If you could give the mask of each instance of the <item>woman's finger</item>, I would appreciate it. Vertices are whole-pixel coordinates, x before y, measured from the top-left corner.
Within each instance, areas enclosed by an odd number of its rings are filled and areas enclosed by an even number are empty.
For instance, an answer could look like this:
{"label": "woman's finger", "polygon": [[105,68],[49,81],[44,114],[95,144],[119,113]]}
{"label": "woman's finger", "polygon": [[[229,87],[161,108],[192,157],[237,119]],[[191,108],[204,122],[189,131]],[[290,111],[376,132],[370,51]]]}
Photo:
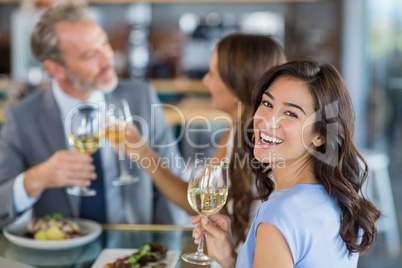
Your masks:
{"label": "woman's finger", "polygon": [[202,218],[199,214],[198,216],[194,217],[196,218],[193,218],[191,222],[194,224],[199,224]]}
{"label": "woman's finger", "polygon": [[221,229],[218,227],[212,222],[206,218],[203,218],[201,222],[202,229],[209,235],[211,235],[216,238],[222,237],[225,236],[226,231]]}

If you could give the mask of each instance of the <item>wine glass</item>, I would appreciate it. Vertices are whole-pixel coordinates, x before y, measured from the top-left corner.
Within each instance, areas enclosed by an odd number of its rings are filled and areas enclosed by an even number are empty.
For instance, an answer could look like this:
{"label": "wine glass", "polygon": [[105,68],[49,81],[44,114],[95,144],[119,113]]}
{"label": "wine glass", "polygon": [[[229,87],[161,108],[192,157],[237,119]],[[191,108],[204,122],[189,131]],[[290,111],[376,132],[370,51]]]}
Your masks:
{"label": "wine glass", "polygon": [[[204,159],[197,159],[190,177],[187,194],[188,200],[193,210],[203,217],[215,214],[225,205],[228,193],[228,163],[226,162],[215,163],[208,162]],[[203,235],[195,253],[187,253],[182,255],[182,259],[187,262],[200,265],[208,265],[214,262],[211,258],[203,253],[204,236]]]}
{"label": "wine glass", "polygon": [[130,119],[131,115],[130,109],[128,103],[126,99],[122,99],[118,102],[109,106],[112,107],[108,110],[112,113],[107,119],[108,120],[105,124],[105,136],[112,144],[116,144],[118,148],[119,166],[120,174],[118,178],[112,181],[112,185],[117,186],[125,185],[137,182],[139,181],[139,179],[130,175],[125,165],[125,153],[124,149],[125,133],[126,125],[131,123]]}
{"label": "wine glass", "polygon": [[[78,152],[91,155],[95,153],[99,148],[100,144],[100,125],[99,114],[97,106],[95,104],[87,103],[82,103],[73,107],[72,111],[71,120],[67,117],[66,134],[67,135],[69,144]],[[73,186],[67,188],[67,193],[71,195],[80,196],[92,196],[96,195],[96,190],[83,186]]]}

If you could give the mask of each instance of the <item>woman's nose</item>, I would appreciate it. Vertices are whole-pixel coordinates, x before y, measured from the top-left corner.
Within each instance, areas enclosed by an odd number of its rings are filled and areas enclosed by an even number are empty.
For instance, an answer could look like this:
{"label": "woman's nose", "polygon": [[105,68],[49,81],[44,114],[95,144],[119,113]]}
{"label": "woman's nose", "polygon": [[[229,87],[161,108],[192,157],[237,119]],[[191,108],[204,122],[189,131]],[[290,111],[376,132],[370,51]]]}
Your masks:
{"label": "woman's nose", "polygon": [[278,128],[280,119],[281,118],[275,115],[272,115],[270,120],[269,122],[270,128],[274,129]]}
{"label": "woman's nose", "polygon": [[279,128],[281,123],[280,123],[282,119],[284,119],[282,115],[281,117],[280,111],[276,111],[273,109],[268,109],[258,108],[253,118],[254,118],[254,126],[258,126],[258,128],[264,128],[268,130],[271,129],[275,129]]}
{"label": "woman's nose", "polygon": [[203,76],[202,80],[203,84],[204,84],[208,86],[209,77],[209,73],[207,73]]}
{"label": "woman's nose", "polygon": [[279,125],[278,118],[278,117],[274,115],[270,115],[264,114],[266,115],[260,114],[255,114],[254,119],[255,126],[258,126],[258,128],[263,128],[268,130],[270,129],[274,129],[278,128],[278,123]]}

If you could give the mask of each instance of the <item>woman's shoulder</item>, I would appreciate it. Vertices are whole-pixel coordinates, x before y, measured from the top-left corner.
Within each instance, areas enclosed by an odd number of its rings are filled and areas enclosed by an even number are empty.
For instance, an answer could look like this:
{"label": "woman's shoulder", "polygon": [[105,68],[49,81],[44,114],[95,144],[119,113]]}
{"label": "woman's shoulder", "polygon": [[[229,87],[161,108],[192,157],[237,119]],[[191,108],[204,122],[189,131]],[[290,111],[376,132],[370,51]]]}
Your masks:
{"label": "woman's shoulder", "polygon": [[315,214],[319,214],[330,209],[336,216],[339,210],[336,201],[328,195],[324,187],[320,184],[299,184],[289,188],[273,192],[267,201],[262,204],[258,213],[257,212],[257,217],[261,217],[263,222],[265,218],[272,219],[270,218],[281,219],[286,221],[290,218],[299,217],[302,213]]}
{"label": "woman's shoulder", "polygon": [[[339,234],[341,212],[336,200],[330,196],[322,185],[316,184],[301,184],[290,188],[274,192],[269,198],[260,208],[255,221],[253,230],[257,233],[257,229],[260,223],[270,223],[278,229],[286,240],[292,255],[295,264],[299,264],[302,267],[324,267],[322,256],[326,255],[328,260],[334,260],[333,263],[340,262],[349,264],[351,260],[347,259],[347,249]],[[355,262],[355,258],[351,261]]]}

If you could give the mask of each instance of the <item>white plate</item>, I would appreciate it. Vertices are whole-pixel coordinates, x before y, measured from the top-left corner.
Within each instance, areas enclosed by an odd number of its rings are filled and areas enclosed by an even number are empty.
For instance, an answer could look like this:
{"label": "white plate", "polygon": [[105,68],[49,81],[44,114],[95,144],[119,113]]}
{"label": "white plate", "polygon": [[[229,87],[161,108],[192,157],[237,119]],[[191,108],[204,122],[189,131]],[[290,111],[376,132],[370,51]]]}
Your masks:
{"label": "white plate", "polygon": [[[102,251],[102,241],[99,239],[85,245],[67,249],[52,251],[23,247],[10,243],[6,245],[3,256],[8,259],[10,259],[36,267],[78,267],[86,263],[93,263]],[[3,267],[0,258],[0,267]],[[3,266],[8,268],[10,266]]]}
{"label": "white plate", "polygon": [[[113,263],[118,258],[123,258],[131,255],[135,252],[139,250],[136,249],[104,249],[99,256],[96,261],[92,266],[91,268],[103,268],[105,264],[109,263]],[[168,251],[167,254],[166,258],[158,262],[162,262],[167,264],[167,268],[174,268],[179,258],[179,251]],[[152,267],[153,263],[149,263],[149,265],[143,267]]]}
{"label": "white plate", "polygon": [[96,222],[88,220],[80,219],[73,219],[79,226],[82,232],[87,234],[83,236],[75,238],[63,240],[44,241],[40,240],[36,240],[24,237],[24,233],[25,233],[27,229],[27,223],[19,224],[14,224],[7,227],[3,229],[3,233],[6,238],[11,242],[17,245],[30,248],[46,250],[58,250],[76,247],[80,246],[93,241],[101,234],[102,228],[100,224]]}

